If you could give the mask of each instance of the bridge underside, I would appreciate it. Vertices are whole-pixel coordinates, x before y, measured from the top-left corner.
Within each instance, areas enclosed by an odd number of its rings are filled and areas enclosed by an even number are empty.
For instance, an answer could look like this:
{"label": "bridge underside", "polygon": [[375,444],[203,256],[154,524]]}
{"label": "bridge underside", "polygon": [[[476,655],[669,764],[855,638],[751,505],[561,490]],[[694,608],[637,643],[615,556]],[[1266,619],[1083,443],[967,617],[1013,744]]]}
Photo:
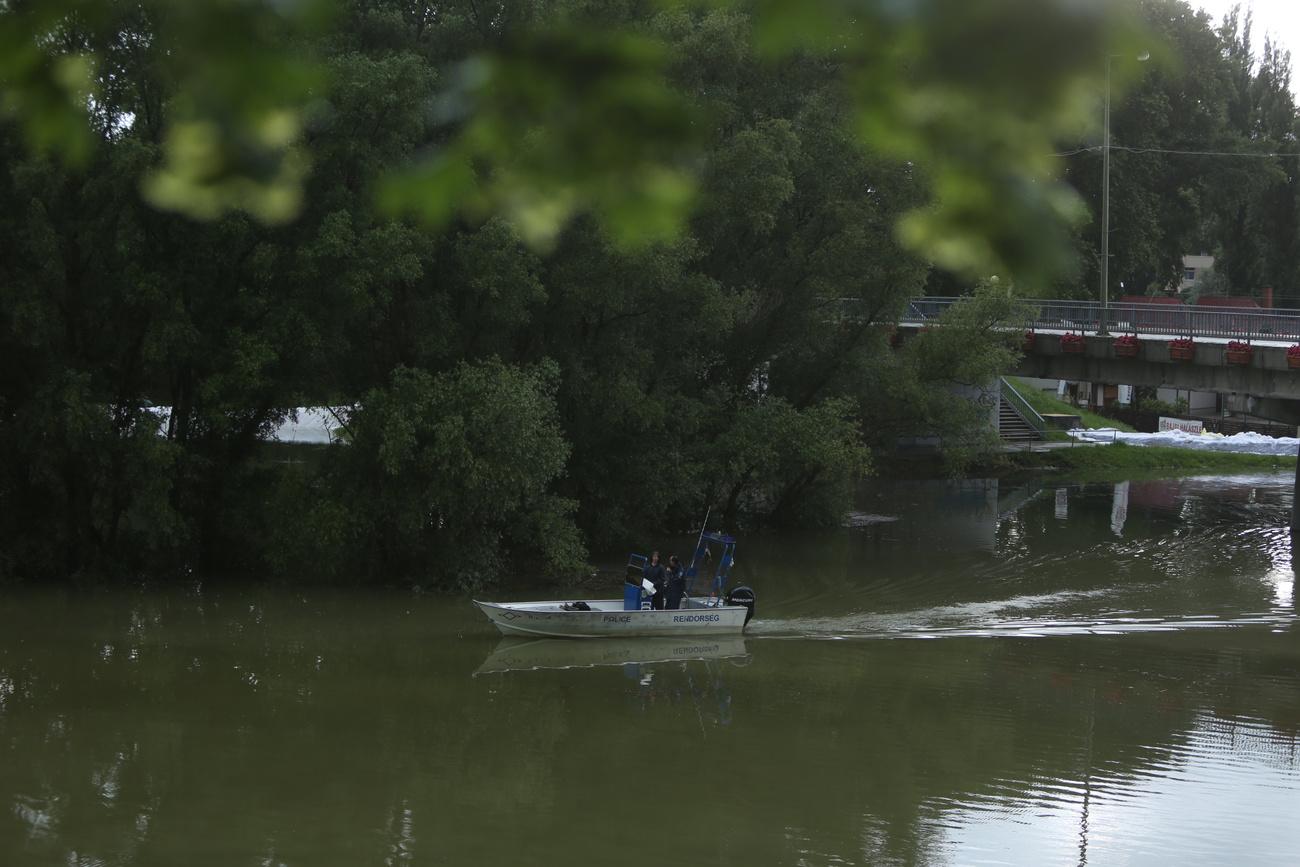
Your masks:
{"label": "bridge underside", "polygon": [[1082,354],[1059,353],[1059,346],[1040,335],[1039,342],[1048,344],[1047,351],[1027,352],[1014,372],[1016,376],[1100,383],[1161,387],[1222,394],[1228,410],[1287,424],[1300,425],[1300,370],[1288,369],[1285,349],[1280,347],[1259,347],[1254,350],[1250,364],[1228,364],[1223,361],[1223,344],[1198,345],[1196,358],[1188,361],[1170,361],[1165,341],[1150,341],[1136,358],[1120,358],[1113,355],[1113,341],[1105,338],[1089,338],[1086,352]]}
{"label": "bridge underside", "polygon": [[[1286,424],[1300,424],[1300,368],[1290,368],[1286,351],[1300,346],[1300,311],[1253,307],[1198,306],[1149,302],[1110,304],[1107,308],[1091,301],[1026,301],[1024,309],[1031,336],[1015,375],[1114,385],[1152,386],[1221,394],[1228,409]],[[914,298],[897,330],[904,338],[942,318],[942,314],[962,298]],[[1174,337],[1194,340],[1194,358],[1173,360],[1169,343]],[[1117,346],[1114,334],[1125,334],[1128,342],[1136,341],[1136,355],[1120,355],[1120,350],[1134,348]],[[1067,347],[1082,352],[1066,352],[1059,339],[1067,332],[1084,338],[1081,346],[1077,339]],[[1250,353],[1230,356],[1228,345],[1239,342],[1249,345]]]}
{"label": "bridge underside", "polygon": [[[1300,312],[1266,309],[1230,312],[1179,306],[1143,304],[1096,305],[1087,303],[1043,301],[1025,307],[1031,329],[1023,357],[1014,373],[1025,377],[1099,383],[1164,387],[1221,394],[1228,409],[1286,424],[1300,425],[1300,367],[1291,368],[1286,351],[1300,346]],[[924,298],[912,300],[898,332],[915,331],[940,317],[945,309],[962,299]],[[1082,335],[1088,331],[1100,332],[1086,337],[1080,353],[1064,352],[1059,336],[1066,331]],[[1193,358],[1174,360],[1169,342],[1173,337],[1194,339]],[[1120,355],[1114,337],[1106,334],[1108,327],[1137,341],[1136,355]],[[1300,495],[1293,498],[1291,525],[1293,545],[1300,537]],[[1251,345],[1249,354],[1229,353],[1228,344],[1241,340]],[[1296,464],[1296,490],[1300,492],[1300,463]]]}

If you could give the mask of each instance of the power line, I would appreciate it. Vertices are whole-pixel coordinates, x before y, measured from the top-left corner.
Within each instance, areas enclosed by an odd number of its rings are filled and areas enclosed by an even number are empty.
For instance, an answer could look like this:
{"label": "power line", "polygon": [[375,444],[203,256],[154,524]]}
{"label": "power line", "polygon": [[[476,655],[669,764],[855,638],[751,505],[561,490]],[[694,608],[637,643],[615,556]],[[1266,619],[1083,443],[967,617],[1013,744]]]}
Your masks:
{"label": "power line", "polygon": [[[1295,157],[1300,156],[1300,152],[1271,152],[1267,153],[1237,152],[1220,152],[1127,147],[1112,144],[1110,150],[1115,151],[1124,151],[1137,154],[1144,154],[1148,153],[1161,154],[1211,156],[1230,157],[1254,157],[1261,158],[1284,157]],[[1071,151],[1054,153],[1050,156],[1062,157],[1104,150],[1102,145],[1079,148]]]}

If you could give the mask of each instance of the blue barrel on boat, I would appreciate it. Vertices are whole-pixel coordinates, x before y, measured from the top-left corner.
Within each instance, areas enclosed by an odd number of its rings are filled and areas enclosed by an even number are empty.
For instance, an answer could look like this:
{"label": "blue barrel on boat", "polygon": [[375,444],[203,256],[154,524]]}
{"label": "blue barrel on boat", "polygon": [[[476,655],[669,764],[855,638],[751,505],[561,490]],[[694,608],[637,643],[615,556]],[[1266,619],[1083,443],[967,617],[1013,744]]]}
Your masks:
{"label": "blue barrel on boat", "polygon": [[631,611],[640,610],[641,605],[640,602],[642,591],[640,584],[625,583],[624,606],[624,611]]}

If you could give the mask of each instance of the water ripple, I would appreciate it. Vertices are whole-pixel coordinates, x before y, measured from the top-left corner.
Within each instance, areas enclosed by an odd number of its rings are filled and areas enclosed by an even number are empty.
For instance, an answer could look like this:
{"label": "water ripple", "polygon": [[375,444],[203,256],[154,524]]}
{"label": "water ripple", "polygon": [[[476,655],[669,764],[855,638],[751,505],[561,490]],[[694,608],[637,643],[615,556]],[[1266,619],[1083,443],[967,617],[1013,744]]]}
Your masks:
{"label": "water ripple", "polygon": [[777,638],[850,639],[986,637],[1030,637],[1092,635],[1117,635],[1255,626],[1282,628],[1294,625],[1297,617],[1292,613],[1262,612],[1227,618],[1212,616],[1144,617],[1133,614],[1119,614],[1082,618],[1023,618],[999,620],[968,618],[954,613],[951,619],[920,613],[913,615],[854,614],[834,617],[767,620],[755,619],[746,631],[752,637]]}
{"label": "water ripple", "polygon": [[947,842],[946,850],[959,856],[960,863],[1029,863],[1007,859],[1008,852],[1037,852],[1036,863],[1261,864],[1291,863],[1297,838],[1293,823],[1270,823],[1268,817],[1277,816],[1277,803],[1291,800],[1300,785],[1300,764],[1294,736],[1281,734],[1263,720],[1242,719],[1226,720],[1201,713],[1182,743],[1153,744],[1138,758],[1094,760],[1091,737],[1080,756],[1081,766],[1069,776],[1045,773],[995,780],[975,791],[933,799],[926,804],[926,823]]}

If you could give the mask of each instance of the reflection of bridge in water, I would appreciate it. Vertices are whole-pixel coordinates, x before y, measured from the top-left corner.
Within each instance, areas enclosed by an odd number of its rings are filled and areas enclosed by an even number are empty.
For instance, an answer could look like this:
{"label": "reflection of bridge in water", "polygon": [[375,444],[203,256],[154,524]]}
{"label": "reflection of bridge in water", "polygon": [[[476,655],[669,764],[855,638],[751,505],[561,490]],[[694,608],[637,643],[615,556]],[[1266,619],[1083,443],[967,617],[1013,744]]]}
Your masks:
{"label": "reflection of bridge in water", "polygon": [[[1292,368],[1286,350],[1300,341],[1300,311],[1203,309],[1185,305],[1120,303],[1103,308],[1096,302],[1068,301],[1025,302],[1033,339],[1026,339],[1022,360],[1012,374],[1027,377],[1099,383],[1163,387],[1223,394],[1228,410],[1290,424],[1300,424],[1300,369]],[[935,321],[960,298],[923,298],[913,300],[898,328],[904,339]],[[1168,342],[1176,338],[1190,338],[1195,345],[1190,358],[1174,358]],[[1133,335],[1136,347],[1128,350],[1116,344],[1116,335]],[[1248,343],[1250,352],[1229,354],[1229,342]],[[1060,335],[1078,334],[1084,339],[1072,346],[1062,345]]]}

